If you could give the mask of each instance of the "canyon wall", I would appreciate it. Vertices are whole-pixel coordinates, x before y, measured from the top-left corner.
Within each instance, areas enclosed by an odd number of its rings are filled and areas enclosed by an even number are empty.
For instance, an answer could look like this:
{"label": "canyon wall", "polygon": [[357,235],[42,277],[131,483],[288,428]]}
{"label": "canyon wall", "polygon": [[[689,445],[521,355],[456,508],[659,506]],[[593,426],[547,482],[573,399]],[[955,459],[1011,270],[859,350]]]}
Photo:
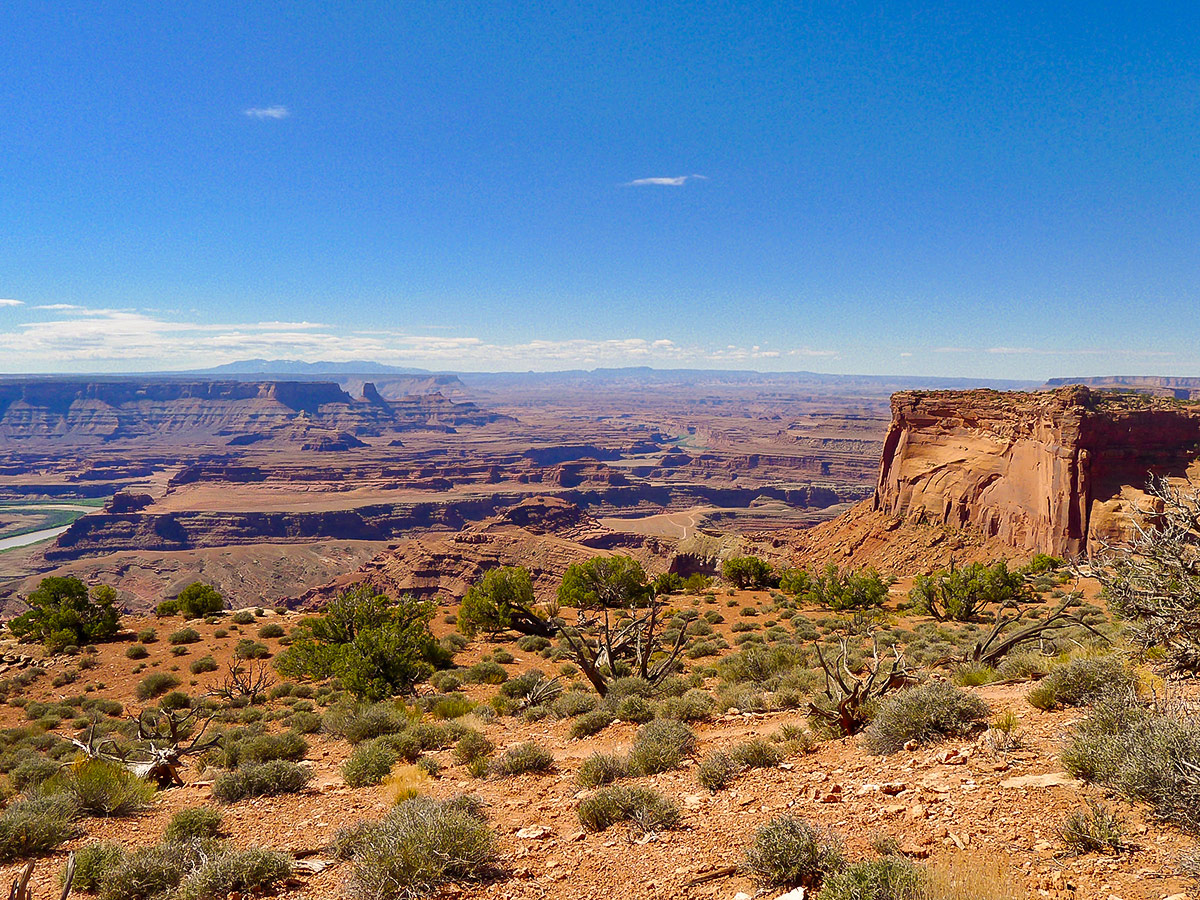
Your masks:
{"label": "canyon wall", "polygon": [[385,400],[370,382],[363,385],[361,397],[353,397],[333,382],[251,381],[199,381],[133,378],[104,381],[77,381],[61,379],[0,380],[0,440],[112,440],[150,436],[161,439],[173,434],[258,435],[299,424],[360,434],[379,434],[385,431],[416,427],[480,424],[507,418],[483,411],[471,403],[454,403],[439,395]]}
{"label": "canyon wall", "polygon": [[981,391],[900,392],[892,398],[893,419],[885,440],[874,508],[899,518],[959,528],[975,528],[1018,549],[1070,556],[1085,554],[1100,541],[1118,538],[1124,531],[1123,518],[1151,476],[1185,477],[1200,453],[1200,407],[1158,397],[1098,392],[1076,384],[1045,392],[1011,393]]}

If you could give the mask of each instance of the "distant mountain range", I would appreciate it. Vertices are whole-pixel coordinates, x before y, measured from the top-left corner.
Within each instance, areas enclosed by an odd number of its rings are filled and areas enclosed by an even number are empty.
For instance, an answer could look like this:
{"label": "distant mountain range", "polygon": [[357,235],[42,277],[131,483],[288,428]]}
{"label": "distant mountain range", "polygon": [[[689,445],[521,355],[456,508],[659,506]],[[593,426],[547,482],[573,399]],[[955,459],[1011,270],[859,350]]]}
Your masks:
{"label": "distant mountain range", "polygon": [[233,362],[209,368],[171,374],[203,376],[270,376],[303,375],[309,377],[319,375],[427,375],[432,374],[429,370],[417,368],[391,366],[371,361],[325,362],[306,362],[295,360],[269,360],[260,358]]}

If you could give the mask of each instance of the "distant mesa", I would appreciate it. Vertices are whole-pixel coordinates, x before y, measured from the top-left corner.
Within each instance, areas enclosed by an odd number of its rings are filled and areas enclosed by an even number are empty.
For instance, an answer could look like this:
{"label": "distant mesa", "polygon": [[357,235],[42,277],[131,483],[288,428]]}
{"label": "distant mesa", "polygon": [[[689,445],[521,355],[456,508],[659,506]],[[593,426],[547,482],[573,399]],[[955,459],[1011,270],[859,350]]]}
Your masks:
{"label": "distant mesa", "polygon": [[1094,389],[1126,390],[1183,400],[1200,400],[1200,377],[1131,376],[1105,376],[1089,378],[1055,378],[1048,381],[1046,386],[1051,389],[1073,384],[1080,384]]}
{"label": "distant mesa", "polygon": [[245,446],[284,435],[278,430],[299,425],[359,436],[426,428],[448,432],[459,426],[512,420],[467,402],[454,402],[438,392],[386,401],[373,384],[363,383],[360,397],[353,396],[333,381],[219,381],[137,378],[84,381],[48,378],[0,381],[0,440],[19,441],[51,440],[108,441],[146,437],[161,439],[176,435],[189,441],[205,436],[223,436],[227,446]]}

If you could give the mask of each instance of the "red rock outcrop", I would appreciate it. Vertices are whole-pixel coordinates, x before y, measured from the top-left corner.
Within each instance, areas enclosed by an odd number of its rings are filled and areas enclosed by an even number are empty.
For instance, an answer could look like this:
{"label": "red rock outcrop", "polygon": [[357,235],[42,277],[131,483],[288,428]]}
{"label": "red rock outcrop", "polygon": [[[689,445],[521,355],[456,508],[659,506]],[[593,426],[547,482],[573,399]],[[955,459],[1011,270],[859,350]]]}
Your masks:
{"label": "red rock outcrop", "polygon": [[1006,393],[987,391],[904,392],[892,397],[893,420],[885,441],[873,509],[903,519],[958,528],[974,528],[1017,549],[1071,556],[1083,555],[1096,540],[1121,534],[1120,514],[1151,476],[1184,476],[1200,454],[1200,407],[1143,395],[1102,393],[1077,385],[1046,392]]}

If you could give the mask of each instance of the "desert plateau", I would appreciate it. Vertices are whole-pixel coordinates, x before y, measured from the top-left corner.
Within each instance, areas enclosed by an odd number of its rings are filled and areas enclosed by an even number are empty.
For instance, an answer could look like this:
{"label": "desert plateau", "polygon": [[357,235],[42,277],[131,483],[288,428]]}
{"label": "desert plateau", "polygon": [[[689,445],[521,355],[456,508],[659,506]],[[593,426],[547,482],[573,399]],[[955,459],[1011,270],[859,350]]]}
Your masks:
{"label": "desert plateau", "polygon": [[1200,8],[1197,4],[703,1],[133,3],[9,0],[0,4],[0,891],[9,900],[1200,900],[1200,116]]}

